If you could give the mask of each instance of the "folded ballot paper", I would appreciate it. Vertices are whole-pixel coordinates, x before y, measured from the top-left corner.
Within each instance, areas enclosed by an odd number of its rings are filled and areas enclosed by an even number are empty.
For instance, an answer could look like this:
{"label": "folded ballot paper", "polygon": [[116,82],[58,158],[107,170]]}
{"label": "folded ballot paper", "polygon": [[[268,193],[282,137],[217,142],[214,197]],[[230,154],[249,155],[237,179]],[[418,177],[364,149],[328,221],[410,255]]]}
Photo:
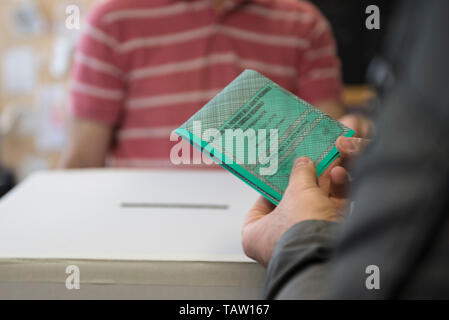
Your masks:
{"label": "folded ballot paper", "polygon": [[313,160],[319,176],[339,154],[335,146],[336,139],[340,136],[353,136],[355,132],[255,71],[246,70],[233,81],[179,128],[175,132],[206,155],[238,177],[276,205],[279,203],[288,184],[290,173],[295,159],[301,156],[308,156]]}

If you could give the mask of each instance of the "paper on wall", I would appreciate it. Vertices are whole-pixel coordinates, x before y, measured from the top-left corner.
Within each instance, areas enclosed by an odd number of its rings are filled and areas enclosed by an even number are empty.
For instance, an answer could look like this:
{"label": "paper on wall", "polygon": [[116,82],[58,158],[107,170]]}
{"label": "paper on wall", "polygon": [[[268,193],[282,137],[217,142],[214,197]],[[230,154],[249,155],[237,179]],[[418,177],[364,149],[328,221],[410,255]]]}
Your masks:
{"label": "paper on wall", "polygon": [[36,35],[40,34],[44,30],[45,22],[37,5],[35,1],[27,0],[22,0],[13,10],[11,14],[13,31],[16,36],[21,36]]}
{"label": "paper on wall", "polygon": [[67,73],[69,69],[71,61],[71,55],[75,46],[75,37],[68,35],[60,35],[53,41],[52,55],[52,59],[50,65],[50,72],[54,78],[63,78]]}
{"label": "paper on wall", "polygon": [[65,87],[61,84],[56,84],[54,85],[47,85],[38,89],[36,96],[36,119],[37,123],[36,132],[36,138],[35,142],[38,149],[46,151],[56,151],[61,149],[64,143],[66,135],[64,127],[65,107]]}
{"label": "paper on wall", "polygon": [[8,94],[28,94],[32,92],[36,82],[36,59],[31,47],[17,47],[6,50],[2,57],[1,66],[3,90]]}

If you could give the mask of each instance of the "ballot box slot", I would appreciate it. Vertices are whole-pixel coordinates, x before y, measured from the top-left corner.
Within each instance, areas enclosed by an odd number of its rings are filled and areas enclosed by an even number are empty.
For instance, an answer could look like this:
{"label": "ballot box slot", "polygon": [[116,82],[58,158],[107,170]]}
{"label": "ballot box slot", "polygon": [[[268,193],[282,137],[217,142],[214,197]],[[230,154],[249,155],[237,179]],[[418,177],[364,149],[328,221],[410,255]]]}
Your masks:
{"label": "ballot box slot", "polygon": [[198,209],[221,210],[228,210],[230,205],[224,204],[208,204],[186,203],[138,203],[126,202],[119,205],[123,208],[155,208],[178,209]]}

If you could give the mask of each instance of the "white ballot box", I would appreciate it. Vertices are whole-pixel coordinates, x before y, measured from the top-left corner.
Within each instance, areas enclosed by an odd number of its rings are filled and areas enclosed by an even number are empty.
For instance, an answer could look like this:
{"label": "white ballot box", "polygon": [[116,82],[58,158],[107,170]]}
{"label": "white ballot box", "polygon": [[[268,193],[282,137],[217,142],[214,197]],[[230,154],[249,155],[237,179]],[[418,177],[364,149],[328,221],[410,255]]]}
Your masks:
{"label": "white ballot box", "polygon": [[70,299],[140,299],[254,299],[260,297],[265,278],[265,270],[244,255],[241,245],[241,228],[244,216],[259,194],[225,171],[105,170],[44,171],[33,175],[0,200],[0,299],[51,299],[55,298]]}

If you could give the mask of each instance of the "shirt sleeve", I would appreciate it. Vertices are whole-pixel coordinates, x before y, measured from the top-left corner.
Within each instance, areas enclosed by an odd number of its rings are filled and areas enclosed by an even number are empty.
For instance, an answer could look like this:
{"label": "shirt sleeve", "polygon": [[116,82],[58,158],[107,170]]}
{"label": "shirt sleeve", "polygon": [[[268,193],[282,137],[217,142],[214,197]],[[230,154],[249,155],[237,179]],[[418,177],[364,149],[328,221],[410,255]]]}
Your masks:
{"label": "shirt sleeve", "polygon": [[102,19],[103,19],[106,9],[105,5],[100,4],[93,8],[83,25],[83,30],[76,49],[70,87],[70,110],[73,117],[82,118],[112,125],[117,123],[123,105],[124,89],[123,73],[119,61],[117,52],[118,42],[112,31],[111,25],[105,24]]}
{"label": "shirt sleeve", "polygon": [[313,5],[308,4],[309,15],[313,17],[311,22],[304,28],[302,36],[307,40],[308,45],[301,55],[298,61],[297,71],[298,75],[298,95],[307,101],[313,104],[319,101],[330,100],[340,101],[342,92],[341,68],[341,64],[337,54],[337,49],[330,25],[324,16]]}
{"label": "shirt sleeve", "polygon": [[312,220],[301,222],[293,226],[281,237],[276,246],[271,260],[268,267],[267,276],[267,281],[264,290],[264,297],[268,299],[321,299],[330,297],[329,289],[330,279],[330,258],[335,240],[338,224],[330,221]]}

